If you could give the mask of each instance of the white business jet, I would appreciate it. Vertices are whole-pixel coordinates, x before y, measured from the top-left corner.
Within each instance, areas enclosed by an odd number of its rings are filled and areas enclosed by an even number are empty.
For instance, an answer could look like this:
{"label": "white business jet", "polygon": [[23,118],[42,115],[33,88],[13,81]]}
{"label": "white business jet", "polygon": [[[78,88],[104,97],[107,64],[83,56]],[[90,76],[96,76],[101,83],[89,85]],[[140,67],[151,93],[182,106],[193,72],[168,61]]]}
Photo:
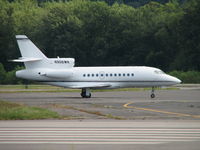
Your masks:
{"label": "white business jet", "polygon": [[25,69],[16,72],[16,76],[23,79],[33,80],[47,84],[51,85],[64,87],[67,88],[82,89],[81,96],[84,98],[90,98],[91,94],[90,89],[111,89],[118,88],[141,87],[152,87],[151,98],[155,97],[154,91],[154,87],[169,86],[181,83],[180,80],[172,76],[166,74],[159,69],[151,67],[139,66],[132,66],[98,67],[74,67],[75,63],[74,58],[48,58],[24,35],[16,35],[17,42],[22,56],[18,59],[12,60],[15,62],[23,62],[25,66]]}

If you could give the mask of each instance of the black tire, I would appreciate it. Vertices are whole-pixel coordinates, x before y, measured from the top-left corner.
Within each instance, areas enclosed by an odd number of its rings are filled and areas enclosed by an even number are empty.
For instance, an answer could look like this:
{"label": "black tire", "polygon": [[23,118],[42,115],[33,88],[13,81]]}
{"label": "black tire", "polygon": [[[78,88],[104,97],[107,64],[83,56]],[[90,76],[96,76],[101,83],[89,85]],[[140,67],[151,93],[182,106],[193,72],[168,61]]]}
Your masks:
{"label": "black tire", "polygon": [[81,93],[82,98],[91,98],[91,93],[87,96],[86,97],[86,93],[82,92],[84,93]]}
{"label": "black tire", "polygon": [[151,94],[151,97],[152,99],[155,98],[155,94]]}
{"label": "black tire", "polygon": [[82,98],[85,98],[86,97],[85,93],[81,93]]}
{"label": "black tire", "polygon": [[91,93],[87,96],[84,97],[86,98],[91,98]]}

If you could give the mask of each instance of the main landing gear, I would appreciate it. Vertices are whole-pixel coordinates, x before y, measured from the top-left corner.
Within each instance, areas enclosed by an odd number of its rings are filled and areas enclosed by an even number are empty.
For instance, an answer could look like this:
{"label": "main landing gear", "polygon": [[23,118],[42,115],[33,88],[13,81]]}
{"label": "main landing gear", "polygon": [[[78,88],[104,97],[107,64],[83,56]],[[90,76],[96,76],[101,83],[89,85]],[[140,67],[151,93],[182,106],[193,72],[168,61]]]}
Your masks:
{"label": "main landing gear", "polygon": [[152,99],[155,98],[155,94],[154,93],[155,89],[154,88],[156,87],[152,87],[151,93],[151,97]]}
{"label": "main landing gear", "polygon": [[82,98],[91,98],[91,96],[90,89],[88,88],[83,88],[81,94]]}

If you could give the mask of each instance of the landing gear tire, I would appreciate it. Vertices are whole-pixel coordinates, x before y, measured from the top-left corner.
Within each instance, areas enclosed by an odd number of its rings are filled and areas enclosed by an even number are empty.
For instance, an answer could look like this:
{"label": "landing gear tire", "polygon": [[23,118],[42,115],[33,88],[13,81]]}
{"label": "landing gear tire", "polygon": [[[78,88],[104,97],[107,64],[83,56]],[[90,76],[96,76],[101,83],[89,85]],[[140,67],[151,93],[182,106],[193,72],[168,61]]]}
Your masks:
{"label": "landing gear tire", "polygon": [[90,89],[82,89],[82,90],[81,94],[82,98],[91,98],[91,94],[89,90]]}
{"label": "landing gear tire", "polygon": [[84,97],[86,98],[91,98],[91,93],[87,96]]}
{"label": "landing gear tire", "polygon": [[91,98],[91,93],[88,95],[83,94],[85,93],[81,93],[82,98]]}
{"label": "landing gear tire", "polygon": [[156,97],[155,96],[154,91],[155,91],[154,87],[152,87],[151,96],[152,99]]}
{"label": "landing gear tire", "polygon": [[155,98],[155,94],[151,94],[151,97],[152,99]]}

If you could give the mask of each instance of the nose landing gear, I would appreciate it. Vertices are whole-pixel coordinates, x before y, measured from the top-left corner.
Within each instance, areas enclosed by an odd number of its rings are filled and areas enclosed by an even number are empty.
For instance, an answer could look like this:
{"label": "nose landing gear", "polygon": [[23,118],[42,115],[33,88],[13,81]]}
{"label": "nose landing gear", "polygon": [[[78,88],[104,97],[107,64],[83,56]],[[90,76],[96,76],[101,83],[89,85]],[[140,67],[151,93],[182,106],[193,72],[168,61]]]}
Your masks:
{"label": "nose landing gear", "polygon": [[155,89],[154,88],[156,87],[152,87],[151,93],[151,97],[152,99],[155,98],[155,94],[154,93]]}
{"label": "nose landing gear", "polygon": [[83,88],[81,94],[82,98],[91,98],[91,96],[90,89],[88,88]]}

